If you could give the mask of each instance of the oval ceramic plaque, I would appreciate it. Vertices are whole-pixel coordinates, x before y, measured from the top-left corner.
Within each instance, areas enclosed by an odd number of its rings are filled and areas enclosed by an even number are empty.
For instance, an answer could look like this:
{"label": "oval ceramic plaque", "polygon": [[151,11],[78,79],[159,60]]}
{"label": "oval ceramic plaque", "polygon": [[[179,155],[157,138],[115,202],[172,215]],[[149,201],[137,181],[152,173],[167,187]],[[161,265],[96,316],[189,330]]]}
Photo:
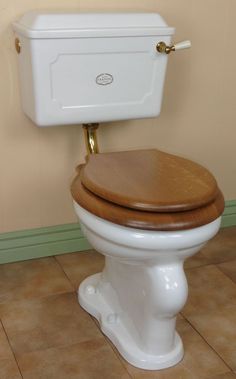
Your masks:
{"label": "oval ceramic plaque", "polygon": [[111,74],[105,73],[103,73],[99,75],[96,78],[96,83],[99,85],[108,85],[112,83],[113,81],[113,76]]}

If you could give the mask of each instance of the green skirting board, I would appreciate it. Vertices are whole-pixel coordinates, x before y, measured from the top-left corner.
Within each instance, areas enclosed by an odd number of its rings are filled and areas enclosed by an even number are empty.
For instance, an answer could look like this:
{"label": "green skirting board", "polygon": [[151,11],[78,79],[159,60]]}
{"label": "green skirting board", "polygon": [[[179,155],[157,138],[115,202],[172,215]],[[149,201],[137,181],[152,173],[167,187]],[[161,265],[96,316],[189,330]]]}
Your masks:
{"label": "green skirting board", "polygon": [[[50,256],[73,252],[77,252],[90,249],[91,247],[88,242],[82,234],[79,224],[75,223],[76,224],[71,224],[54,226],[6,233],[0,234],[0,264]],[[236,200],[226,201],[225,210],[222,219],[222,227],[236,226]]]}
{"label": "green skirting board", "polygon": [[72,224],[62,225],[19,231],[0,234],[0,264],[42,257],[44,257],[78,251],[87,250],[91,248],[89,244],[82,234],[79,224]]}
{"label": "green skirting board", "polygon": [[236,226],[236,200],[225,201],[225,209],[223,214],[222,219],[221,227],[225,227]]}

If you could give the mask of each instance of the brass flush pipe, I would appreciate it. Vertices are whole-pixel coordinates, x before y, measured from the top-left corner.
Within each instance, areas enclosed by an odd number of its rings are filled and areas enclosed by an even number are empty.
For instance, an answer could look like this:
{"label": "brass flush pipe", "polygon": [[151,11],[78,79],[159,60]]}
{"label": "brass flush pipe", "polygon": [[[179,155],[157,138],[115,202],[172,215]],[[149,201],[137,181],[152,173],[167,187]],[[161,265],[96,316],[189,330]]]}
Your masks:
{"label": "brass flush pipe", "polygon": [[98,129],[99,125],[98,123],[91,123],[87,124],[83,124],[84,134],[87,152],[89,156],[91,154],[95,154],[99,153],[99,149],[98,147],[96,130]]}

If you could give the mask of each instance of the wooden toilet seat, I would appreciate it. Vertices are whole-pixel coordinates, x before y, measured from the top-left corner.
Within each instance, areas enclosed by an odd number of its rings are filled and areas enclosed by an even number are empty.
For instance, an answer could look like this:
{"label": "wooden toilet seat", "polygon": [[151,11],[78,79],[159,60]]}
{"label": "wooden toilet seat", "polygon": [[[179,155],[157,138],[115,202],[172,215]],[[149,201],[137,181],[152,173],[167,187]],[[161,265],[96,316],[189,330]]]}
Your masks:
{"label": "wooden toilet seat", "polygon": [[216,219],[223,212],[224,206],[223,196],[210,172],[201,166],[189,160],[156,150],[139,150],[133,151],[90,155],[86,165],[80,166],[78,175],[73,182],[71,189],[74,200],[85,209],[99,217],[120,225],[149,230],[184,230],[204,225]]}

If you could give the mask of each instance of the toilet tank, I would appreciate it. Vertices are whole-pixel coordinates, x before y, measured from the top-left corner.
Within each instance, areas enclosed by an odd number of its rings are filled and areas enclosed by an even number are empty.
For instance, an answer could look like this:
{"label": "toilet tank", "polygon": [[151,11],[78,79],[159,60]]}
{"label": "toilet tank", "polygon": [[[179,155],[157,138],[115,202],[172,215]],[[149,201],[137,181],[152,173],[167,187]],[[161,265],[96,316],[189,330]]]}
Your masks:
{"label": "toilet tank", "polygon": [[12,25],[21,46],[18,51],[21,95],[23,110],[38,126],[46,126],[102,122],[131,119],[154,117],[159,115],[161,106],[165,74],[168,56],[157,52],[156,47],[157,43],[161,41],[169,44],[175,28],[168,27],[162,17],[155,13],[91,13],[29,12]]}

